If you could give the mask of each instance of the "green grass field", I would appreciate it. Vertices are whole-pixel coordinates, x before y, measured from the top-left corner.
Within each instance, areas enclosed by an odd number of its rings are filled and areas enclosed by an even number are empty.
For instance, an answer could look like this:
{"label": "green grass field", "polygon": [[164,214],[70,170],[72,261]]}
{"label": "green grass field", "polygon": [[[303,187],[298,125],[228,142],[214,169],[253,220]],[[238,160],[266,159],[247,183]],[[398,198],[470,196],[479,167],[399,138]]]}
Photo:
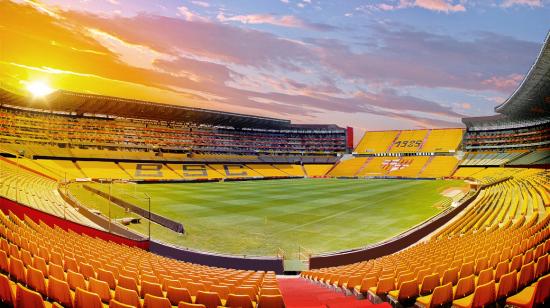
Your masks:
{"label": "green grass field", "polygon": [[[324,252],[360,247],[386,239],[398,234],[436,214],[441,210],[433,205],[446,198],[441,194],[445,189],[464,186],[463,181],[372,180],[305,179],[292,180],[251,181],[245,182],[157,184],[113,184],[111,188],[113,194],[135,204],[146,208],[145,192],[151,196],[152,211],[169,218],[182,222],[186,230],[186,235],[180,235],[152,223],[152,237],[162,241],[201,250],[243,255],[276,255],[279,248],[283,250],[288,259],[297,259],[299,251]],[[76,184],[71,187],[71,193],[85,204],[106,214],[108,210],[108,200],[95,196]],[[135,216],[122,210],[119,206],[111,205],[112,218]],[[148,223],[142,218],[142,223],[130,228],[147,235]],[[108,185],[92,184],[96,187],[108,191]]]}

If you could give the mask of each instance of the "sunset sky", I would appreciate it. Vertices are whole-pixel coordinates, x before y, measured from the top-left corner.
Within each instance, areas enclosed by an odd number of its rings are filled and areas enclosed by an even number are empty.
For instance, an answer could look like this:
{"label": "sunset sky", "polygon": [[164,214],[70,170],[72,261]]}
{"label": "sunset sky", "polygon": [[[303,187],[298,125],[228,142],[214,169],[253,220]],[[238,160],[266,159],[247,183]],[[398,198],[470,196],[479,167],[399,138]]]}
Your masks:
{"label": "sunset sky", "polygon": [[400,128],[438,127],[458,127],[461,117],[492,114],[494,108],[511,94],[533,63],[550,27],[550,0],[382,0],[378,1],[310,0],[234,1],[164,0],[74,0],[14,1],[0,0],[0,85],[9,89],[24,88],[27,81],[44,80],[54,87],[74,91],[117,96],[174,104],[284,118],[297,123],[330,123],[355,127],[358,131]]}

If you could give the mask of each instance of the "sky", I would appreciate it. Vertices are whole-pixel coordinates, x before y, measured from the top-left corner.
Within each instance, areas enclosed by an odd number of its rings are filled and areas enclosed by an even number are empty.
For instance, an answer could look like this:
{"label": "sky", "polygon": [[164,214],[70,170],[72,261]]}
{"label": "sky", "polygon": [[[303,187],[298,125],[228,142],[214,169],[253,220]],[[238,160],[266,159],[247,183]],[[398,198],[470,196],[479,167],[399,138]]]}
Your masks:
{"label": "sky", "polygon": [[453,127],[461,127],[461,117],[488,115],[514,91],[535,60],[550,27],[550,0],[378,0],[374,1],[334,0],[209,1],[193,0],[70,0],[16,1],[0,0],[0,86],[10,89],[24,89],[27,83],[39,80],[59,89],[288,119],[296,123],[323,123],[354,127],[358,136],[365,130]]}

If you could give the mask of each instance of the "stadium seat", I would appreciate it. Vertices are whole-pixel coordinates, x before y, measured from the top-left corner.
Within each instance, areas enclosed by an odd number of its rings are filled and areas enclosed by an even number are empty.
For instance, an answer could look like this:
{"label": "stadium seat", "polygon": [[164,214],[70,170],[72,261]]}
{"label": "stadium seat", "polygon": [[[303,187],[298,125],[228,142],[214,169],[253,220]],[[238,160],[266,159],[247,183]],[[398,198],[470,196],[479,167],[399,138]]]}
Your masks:
{"label": "stadium seat", "polygon": [[75,272],[71,270],[67,270],[67,283],[68,283],[71,290],[76,290],[76,288],[80,288],[84,290],[87,290],[87,284],[85,279],[83,275],[79,273]]}
{"label": "stadium seat", "polygon": [[39,293],[45,298],[46,298],[48,293],[47,292],[46,282],[45,281],[44,276],[41,271],[32,267],[33,266],[29,266],[27,269],[27,275],[26,279],[27,283],[27,287],[28,287],[35,291]]}
{"label": "stadium seat", "polygon": [[115,290],[115,295],[114,299],[119,302],[125,304],[130,305],[134,307],[140,308],[141,307],[141,303],[138,294],[135,290],[129,289],[119,286],[117,286]]}
{"label": "stadium seat", "polygon": [[172,305],[178,305],[179,302],[192,302],[192,298],[189,292],[186,288],[181,288],[171,287],[171,286],[167,288],[167,292],[166,297],[168,298]]}
{"label": "stadium seat", "polygon": [[146,294],[150,294],[154,296],[161,297],[165,296],[163,294],[162,287],[160,284],[146,281],[142,281],[140,291],[140,295],[143,299],[144,298]]}
{"label": "stadium seat", "polygon": [[258,308],[284,308],[285,306],[283,298],[281,295],[261,295],[258,302]]}
{"label": "stadium seat", "polygon": [[73,299],[70,290],[69,285],[64,281],[56,278],[52,276],[48,280],[48,297],[53,300],[58,302],[66,307],[72,307],[73,303]]}
{"label": "stadium seat", "polygon": [[91,292],[98,294],[103,302],[108,304],[112,297],[111,291],[107,282],[96,279],[92,277],[91,276],[88,280],[88,291]]}
{"label": "stadium seat", "polygon": [[229,294],[225,307],[238,308],[238,307],[242,308],[255,308],[256,306],[254,302],[251,299],[249,295],[245,295]]}
{"label": "stadium seat", "polygon": [[9,272],[10,276],[10,279],[14,280],[15,282],[19,282],[25,284],[26,284],[26,270],[22,261],[19,259],[10,256],[10,263],[9,261],[10,268]]}
{"label": "stadium seat", "polygon": [[13,306],[15,304],[14,300],[15,298],[14,289],[12,286],[14,285],[5,274],[0,274],[0,302],[5,305],[9,306]]}
{"label": "stadium seat", "polygon": [[206,308],[206,306],[202,304],[196,304],[184,302],[180,302],[178,305],[178,308]]}
{"label": "stadium seat", "polygon": [[198,291],[195,302],[197,304],[202,304],[208,308],[215,308],[222,305],[222,302],[220,297],[217,292],[199,291]]}
{"label": "stadium seat", "polygon": [[511,272],[503,275],[502,276],[496,286],[497,291],[496,292],[496,301],[499,301],[508,297],[517,291],[517,273],[515,270]]}
{"label": "stadium seat", "polygon": [[170,302],[167,298],[155,296],[150,294],[146,294],[144,298],[143,307],[144,308],[171,308],[171,304]]}
{"label": "stadium seat", "polygon": [[45,303],[41,295],[37,292],[30,290],[26,288],[22,285],[18,283],[16,291],[16,307],[30,307],[35,308],[46,307]]}
{"label": "stadium seat", "polygon": [[534,286],[530,286],[525,288],[517,294],[510,297],[506,300],[506,304],[515,307],[519,307],[523,308],[532,307],[536,305],[547,305],[550,300],[550,274],[540,278]]}
{"label": "stadium seat", "polygon": [[114,299],[111,299],[109,303],[109,308],[135,308],[135,307],[131,305],[125,304]]}
{"label": "stadium seat", "polygon": [[452,303],[453,299],[453,294],[452,283],[448,282],[447,284],[439,286],[434,289],[433,293],[422,297],[417,298],[417,303],[426,308],[438,307],[442,307]]}
{"label": "stadium seat", "polygon": [[489,305],[495,302],[495,284],[493,280],[487,283],[479,286],[475,289],[474,293],[466,297],[453,301],[453,306],[460,308],[480,307],[484,307]]}

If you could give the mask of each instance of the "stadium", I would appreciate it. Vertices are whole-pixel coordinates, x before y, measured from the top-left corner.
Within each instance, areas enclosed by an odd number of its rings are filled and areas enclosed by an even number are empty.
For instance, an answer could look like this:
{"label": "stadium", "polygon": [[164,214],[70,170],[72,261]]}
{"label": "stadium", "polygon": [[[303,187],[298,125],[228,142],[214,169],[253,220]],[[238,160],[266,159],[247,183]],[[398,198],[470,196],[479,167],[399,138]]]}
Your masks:
{"label": "stadium", "polygon": [[200,108],[70,90],[52,89],[41,83],[29,83],[24,91],[0,83],[0,305],[8,307],[177,307],[181,308],[254,307],[262,308],[303,307],[544,307],[550,304],[550,33],[525,77],[510,96],[493,109],[496,115],[462,118],[463,127],[371,130],[359,134],[351,127],[332,124],[299,124],[284,118]]}

